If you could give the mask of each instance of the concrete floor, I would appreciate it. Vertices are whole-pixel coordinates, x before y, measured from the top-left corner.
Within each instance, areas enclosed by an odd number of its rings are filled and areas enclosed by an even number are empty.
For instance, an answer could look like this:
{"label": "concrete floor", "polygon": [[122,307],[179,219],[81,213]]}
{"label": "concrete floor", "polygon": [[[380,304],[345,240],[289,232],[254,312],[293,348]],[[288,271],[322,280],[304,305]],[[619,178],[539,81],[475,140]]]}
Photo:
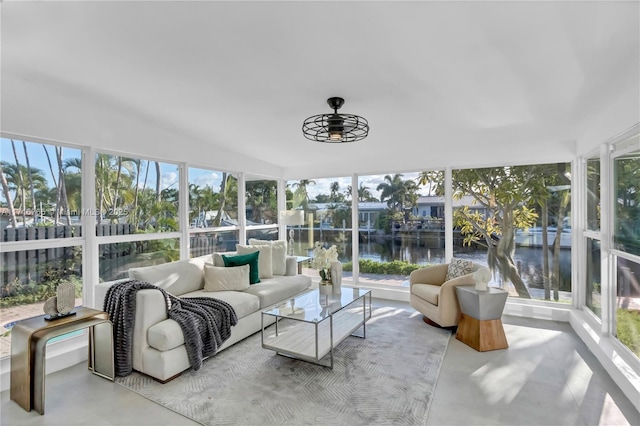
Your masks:
{"label": "concrete floor", "polygon": [[[619,389],[567,323],[562,323],[503,316],[504,327],[510,347],[505,350],[479,353],[452,337],[447,351],[426,425],[640,425],[640,414]],[[114,383],[90,374],[84,363],[47,376],[46,388],[46,414],[41,416],[35,412],[26,412],[10,399],[8,391],[2,392],[0,423],[6,425],[191,425],[197,424],[138,395]],[[379,301],[383,303],[403,305],[399,302]]]}

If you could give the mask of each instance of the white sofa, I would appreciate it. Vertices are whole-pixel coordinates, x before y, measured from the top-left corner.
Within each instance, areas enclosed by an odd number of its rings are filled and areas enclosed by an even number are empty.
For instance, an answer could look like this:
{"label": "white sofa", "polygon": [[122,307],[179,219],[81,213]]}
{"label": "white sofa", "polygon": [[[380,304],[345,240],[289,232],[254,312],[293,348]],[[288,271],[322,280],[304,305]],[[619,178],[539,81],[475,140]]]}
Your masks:
{"label": "white sofa", "polygon": [[[161,287],[171,294],[182,297],[213,297],[224,301],[232,305],[238,317],[238,324],[232,328],[231,336],[218,350],[222,350],[255,333],[261,329],[261,311],[270,306],[289,299],[311,287],[312,281],[310,277],[297,274],[297,264],[295,256],[285,256],[286,267],[283,275],[274,275],[270,278],[260,278],[260,283],[250,285],[248,289],[241,291],[205,291],[204,270],[205,262],[218,266],[224,266],[221,254],[235,255],[235,251],[210,255],[153,266],[129,269],[130,278],[152,283]],[[169,381],[190,367],[182,331],[177,322],[168,318],[165,300],[160,292],[151,288],[137,291],[135,322],[133,334],[133,368],[162,382]],[[96,304],[101,307],[108,288],[115,282],[99,283],[96,289]]]}

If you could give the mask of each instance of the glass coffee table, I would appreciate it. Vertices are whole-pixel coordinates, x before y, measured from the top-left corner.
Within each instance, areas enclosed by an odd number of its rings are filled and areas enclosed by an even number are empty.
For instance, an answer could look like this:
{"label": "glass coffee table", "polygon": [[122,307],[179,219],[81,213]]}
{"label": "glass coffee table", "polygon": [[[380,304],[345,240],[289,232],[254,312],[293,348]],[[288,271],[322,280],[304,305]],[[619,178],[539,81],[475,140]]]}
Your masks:
{"label": "glass coffee table", "polygon": [[[371,318],[371,291],[366,289],[344,288],[341,295],[321,295],[318,289],[311,290],[266,310],[262,311],[261,326],[262,348],[274,350],[277,354],[287,356],[327,367],[333,368],[333,352],[336,346],[350,335],[366,338],[366,321]],[[352,334],[362,327],[362,335]],[[273,320],[269,321],[269,317],[275,318],[275,324],[269,327]],[[328,354],[328,361],[322,361]]]}

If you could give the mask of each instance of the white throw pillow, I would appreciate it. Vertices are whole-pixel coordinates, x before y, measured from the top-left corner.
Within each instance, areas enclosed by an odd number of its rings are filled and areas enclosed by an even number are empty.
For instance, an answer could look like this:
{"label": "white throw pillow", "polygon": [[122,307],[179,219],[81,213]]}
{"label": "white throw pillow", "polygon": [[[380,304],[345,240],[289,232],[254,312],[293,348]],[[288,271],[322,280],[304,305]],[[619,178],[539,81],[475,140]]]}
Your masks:
{"label": "white throw pillow", "polygon": [[448,267],[447,274],[445,280],[446,281],[465,275],[469,274],[473,272],[473,263],[468,260],[453,258]]}
{"label": "white throw pillow", "polygon": [[270,241],[270,240],[249,239],[249,244],[253,246],[270,245],[272,249],[272,269],[273,275],[286,275],[286,262],[287,242],[283,240]]}
{"label": "white throw pillow", "polygon": [[158,265],[144,267],[130,268],[128,272],[129,277],[136,280],[148,282],[161,288],[174,295],[178,295],[202,289],[203,281],[203,268],[205,261],[202,259],[186,259]]}
{"label": "white throw pillow", "polygon": [[269,278],[273,277],[272,258],[272,250],[271,246],[266,245],[258,246],[254,246],[250,245],[248,246],[236,244],[236,250],[239,255],[249,254],[254,252],[259,251],[258,262],[259,278]]}
{"label": "white throw pillow", "polygon": [[249,276],[250,268],[249,264],[245,265],[232,267],[219,267],[209,263],[205,263],[204,268],[204,291],[242,291],[248,289],[250,285]]}

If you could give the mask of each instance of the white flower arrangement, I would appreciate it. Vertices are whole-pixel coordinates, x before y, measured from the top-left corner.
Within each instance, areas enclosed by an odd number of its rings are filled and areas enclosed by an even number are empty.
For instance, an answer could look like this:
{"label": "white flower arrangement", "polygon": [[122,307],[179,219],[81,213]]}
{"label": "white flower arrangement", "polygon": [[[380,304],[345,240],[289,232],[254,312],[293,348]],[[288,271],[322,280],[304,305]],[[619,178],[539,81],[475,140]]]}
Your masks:
{"label": "white flower arrangement", "polygon": [[338,260],[338,256],[337,247],[333,244],[329,249],[325,249],[320,242],[316,242],[313,253],[312,267],[319,270],[319,273],[323,281],[331,282],[331,263]]}

